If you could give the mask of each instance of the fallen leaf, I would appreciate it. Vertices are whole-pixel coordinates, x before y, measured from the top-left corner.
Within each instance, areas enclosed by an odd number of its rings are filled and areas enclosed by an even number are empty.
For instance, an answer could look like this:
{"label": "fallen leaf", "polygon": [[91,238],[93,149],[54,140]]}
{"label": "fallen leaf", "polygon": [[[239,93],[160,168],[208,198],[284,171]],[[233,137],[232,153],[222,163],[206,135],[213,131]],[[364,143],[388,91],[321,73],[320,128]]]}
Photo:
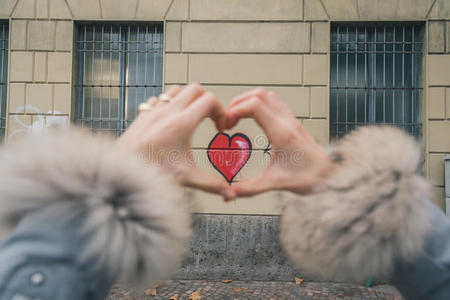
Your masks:
{"label": "fallen leaf", "polygon": [[222,283],[228,283],[232,282],[232,279],[224,279],[226,280],[221,280]]}
{"label": "fallen leaf", "polygon": [[233,288],[233,292],[234,292],[238,293],[247,289],[246,287],[241,287],[239,288]]}
{"label": "fallen leaf", "polygon": [[296,285],[300,285],[304,280],[305,279],[295,277],[295,281]]}
{"label": "fallen leaf", "polygon": [[273,296],[271,297],[275,299],[279,297],[277,295],[273,295]]}
{"label": "fallen leaf", "polygon": [[156,296],[157,291],[156,288],[150,288],[144,291],[144,292],[146,296]]}
{"label": "fallen leaf", "polygon": [[174,296],[169,297],[169,300],[178,300],[178,296],[176,295],[172,295]]}
{"label": "fallen leaf", "polygon": [[198,291],[193,292],[189,297],[190,300],[201,300],[202,298],[200,291],[201,290],[196,290]]}

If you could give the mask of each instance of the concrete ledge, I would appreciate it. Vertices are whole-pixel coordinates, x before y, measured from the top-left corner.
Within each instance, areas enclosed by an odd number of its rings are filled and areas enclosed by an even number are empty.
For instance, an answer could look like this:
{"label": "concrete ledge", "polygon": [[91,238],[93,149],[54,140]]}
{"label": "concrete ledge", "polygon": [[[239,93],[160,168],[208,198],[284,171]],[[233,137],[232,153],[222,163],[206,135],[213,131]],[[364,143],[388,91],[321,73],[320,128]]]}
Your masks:
{"label": "concrete ledge", "polygon": [[296,276],[308,279],[312,278],[293,268],[283,253],[278,238],[278,230],[279,216],[241,215],[230,215],[196,214],[194,218],[194,235],[189,250],[182,267],[175,275],[174,279],[188,279],[192,280],[202,279],[217,280],[229,278],[235,280],[260,280],[291,281]]}

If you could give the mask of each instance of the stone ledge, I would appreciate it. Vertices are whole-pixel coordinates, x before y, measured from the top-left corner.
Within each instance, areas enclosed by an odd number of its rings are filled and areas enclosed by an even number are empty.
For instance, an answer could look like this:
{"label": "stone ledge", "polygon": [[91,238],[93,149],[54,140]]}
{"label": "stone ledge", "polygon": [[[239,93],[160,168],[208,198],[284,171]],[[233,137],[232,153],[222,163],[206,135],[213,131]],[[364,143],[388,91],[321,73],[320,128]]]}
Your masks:
{"label": "stone ledge", "polygon": [[185,258],[182,266],[173,277],[177,279],[199,279],[220,280],[226,278],[237,280],[284,280],[291,281],[295,276],[307,279],[313,278],[294,269],[284,255],[278,239],[278,230],[279,216],[261,215],[229,215],[207,214],[194,214],[194,233],[188,253]]}

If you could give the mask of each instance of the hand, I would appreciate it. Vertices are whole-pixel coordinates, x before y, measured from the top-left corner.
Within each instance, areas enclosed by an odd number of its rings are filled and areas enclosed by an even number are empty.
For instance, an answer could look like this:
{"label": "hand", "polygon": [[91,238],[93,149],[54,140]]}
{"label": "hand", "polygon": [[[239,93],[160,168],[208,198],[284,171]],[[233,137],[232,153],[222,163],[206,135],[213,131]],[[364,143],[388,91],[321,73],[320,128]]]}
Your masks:
{"label": "hand", "polygon": [[300,194],[308,193],[316,183],[332,169],[334,164],[326,152],[310,135],[295,118],[285,103],[277,97],[275,93],[261,88],[244,93],[232,99],[227,114],[227,129],[234,127],[241,118],[252,117],[265,132],[271,144],[271,160],[268,166],[260,176],[250,179],[235,183],[232,187],[237,196],[249,196],[270,190],[286,190]]}
{"label": "hand", "polygon": [[191,151],[191,141],[193,133],[201,121],[207,117],[211,118],[215,124],[218,131],[224,131],[226,123],[226,114],[224,108],[214,94],[207,92],[199,84],[191,84],[183,89],[177,86],[170,88],[166,94],[173,99],[169,102],[163,102],[152,96],[147,102],[153,107],[148,111],[141,112],[131,126],[118,140],[118,146],[142,153],[149,161],[159,164],[165,170],[173,175],[179,184],[197,188],[210,192],[222,194],[226,200],[234,198],[234,193],[227,182],[217,175],[208,174],[196,166]]}

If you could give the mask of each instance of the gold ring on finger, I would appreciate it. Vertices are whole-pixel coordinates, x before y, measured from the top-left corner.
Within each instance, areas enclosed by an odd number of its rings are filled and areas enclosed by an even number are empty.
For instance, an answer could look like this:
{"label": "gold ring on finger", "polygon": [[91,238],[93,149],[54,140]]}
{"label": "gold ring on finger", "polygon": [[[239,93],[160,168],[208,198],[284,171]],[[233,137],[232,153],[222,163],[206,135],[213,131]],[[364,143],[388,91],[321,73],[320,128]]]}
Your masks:
{"label": "gold ring on finger", "polygon": [[140,103],[138,107],[138,111],[139,113],[145,111],[150,111],[152,109],[152,105],[147,102],[142,102],[144,103]]}
{"label": "gold ring on finger", "polygon": [[171,97],[168,95],[164,93],[159,96],[159,101],[164,102],[169,102],[171,101]]}

